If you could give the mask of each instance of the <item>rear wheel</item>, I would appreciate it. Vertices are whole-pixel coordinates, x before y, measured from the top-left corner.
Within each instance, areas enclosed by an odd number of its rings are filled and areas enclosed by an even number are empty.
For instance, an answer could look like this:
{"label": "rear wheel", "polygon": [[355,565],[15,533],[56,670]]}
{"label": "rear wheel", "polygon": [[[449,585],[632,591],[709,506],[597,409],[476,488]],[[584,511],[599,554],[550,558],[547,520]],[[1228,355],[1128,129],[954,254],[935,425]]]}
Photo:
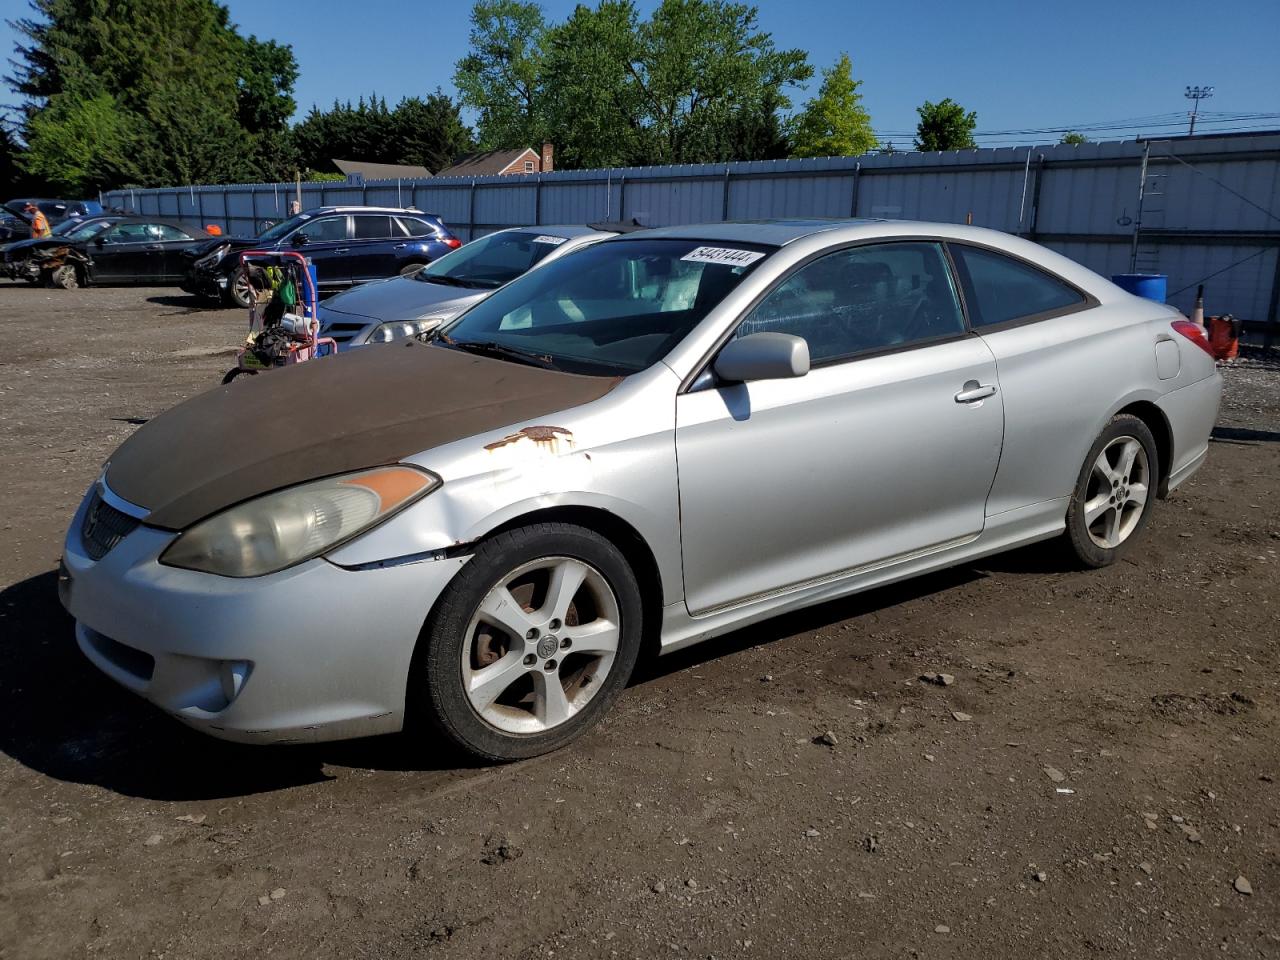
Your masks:
{"label": "rear wheel", "polygon": [[561,522],[526,526],[484,541],[445,591],[419,642],[410,694],[426,720],[464,750],[489,761],[509,761],[543,754],[567,744],[598,722],[625,686],[637,658],[641,633],[641,604],[636,577],[619,551],[607,539],[590,530]]}
{"label": "rear wheel", "polygon": [[426,265],[425,263],[417,262],[406,264],[399,269],[399,276],[410,276],[422,270]]}
{"label": "rear wheel", "polygon": [[236,268],[228,279],[224,295],[229,306],[234,306],[246,309],[252,304],[254,295],[248,277],[247,269],[243,265]]}
{"label": "rear wheel", "polygon": [[1067,539],[1077,559],[1088,567],[1101,567],[1113,563],[1136,537],[1145,524],[1155,499],[1159,466],[1155,441],[1149,429],[1141,419],[1130,415],[1116,416],[1096,440],[1082,468],[1067,514]]}

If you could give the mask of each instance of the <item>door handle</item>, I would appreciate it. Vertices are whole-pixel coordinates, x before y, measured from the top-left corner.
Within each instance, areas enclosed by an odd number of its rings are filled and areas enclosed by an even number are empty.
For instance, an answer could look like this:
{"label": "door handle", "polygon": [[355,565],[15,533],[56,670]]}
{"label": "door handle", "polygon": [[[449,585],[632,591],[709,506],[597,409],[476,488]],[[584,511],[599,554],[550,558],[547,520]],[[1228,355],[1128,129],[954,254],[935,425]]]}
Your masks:
{"label": "door handle", "polygon": [[400,250],[404,249],[409,245],[406,243],[399,243],[393,246],[393,250]]}
{"label": "door handle", "polygon": [[997,393],[997,387],[993,385],[984,385],[975,380],[966,381],[961,391],[954,395],[955,402],[965,404],[978,402]]}
{"label": "door handle", "polygon": [[339,249],[335,249],[334,253],[339,255],[343,254],[347,254],[349,252],[349,248],[343,248]]}
{"label": "door handle", "polygon": [[145,249],[152,251],[157,251],[163,249],[161,245],[157,243],[150,244],[146,244]]}

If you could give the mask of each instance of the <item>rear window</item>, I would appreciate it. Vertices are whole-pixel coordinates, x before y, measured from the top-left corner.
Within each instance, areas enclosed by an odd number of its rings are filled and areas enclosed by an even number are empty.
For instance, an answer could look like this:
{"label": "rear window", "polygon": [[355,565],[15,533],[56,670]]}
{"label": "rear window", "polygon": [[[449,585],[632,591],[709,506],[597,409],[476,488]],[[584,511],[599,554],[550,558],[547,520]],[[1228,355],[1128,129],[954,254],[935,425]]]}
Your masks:
{"label": "rear window", "polygon": [[431,224],[421,219],[409,217],[400,217],[396,219],[400,229],[398,233],[416,238],[431,236],[436,232],[436,228]]}

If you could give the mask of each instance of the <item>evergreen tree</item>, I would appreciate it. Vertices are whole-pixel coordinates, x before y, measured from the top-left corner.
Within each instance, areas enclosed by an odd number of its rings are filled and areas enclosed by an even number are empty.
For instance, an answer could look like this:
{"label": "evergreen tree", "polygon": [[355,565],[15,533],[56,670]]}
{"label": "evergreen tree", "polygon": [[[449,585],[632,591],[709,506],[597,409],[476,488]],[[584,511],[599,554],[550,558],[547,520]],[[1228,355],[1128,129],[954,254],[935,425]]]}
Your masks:
{"label": "evergreen tree", "polygon": [[807,102],[795,125],[793,154],[798,157],[857,156],[871,152],[877,147],[877,141],[871,127],[871,120],[858,91],[862,81],[853,80],[850,57],[843,52],[834,67],[823,71],[823,81],[816,96]]}

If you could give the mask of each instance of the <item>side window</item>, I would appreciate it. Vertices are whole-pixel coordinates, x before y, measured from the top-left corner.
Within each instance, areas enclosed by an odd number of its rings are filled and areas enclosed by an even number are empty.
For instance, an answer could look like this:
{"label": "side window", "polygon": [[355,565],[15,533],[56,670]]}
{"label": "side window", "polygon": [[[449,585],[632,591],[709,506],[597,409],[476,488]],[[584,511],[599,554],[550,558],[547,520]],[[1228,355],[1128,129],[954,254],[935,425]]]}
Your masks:
{"label": "side window", "polygon": [[391,218],[387,216],[363,215],[357,215],[353,217],[354,223],[354,239],[386,239],[392,235],[391,226]]}
{"label": "side window", "polygon": [[923,242],[902,242],[855,247],[829,254],[805,266],[778,286],[741,322],[736,336],[768,331],[802,336],[808,342],[811,360],[816,363],[964,334],[964,321],[949,270],[939,244]]}
{"label": "side window", "polygon": [[183,230],[167,224],[152,224],[151,228],[153,236],[160,241],[187,241],[193,238]]}
{"label": "side window", "polygon": [[347,240],[347,217],[342,215],[315,219],[308,222],[296,230],[294,235],[305,235],[309,242],[330,242]]}
{"label": "side window", "polygon": [[152,239],[150,229],[152,225],[141,223],[121,223],[112,228],[105,238],[108,243],[135,243],[146,242]]}
{"label": "side window", "polygon": [[402,229],[406,231],[408,236],[417,238],[431,236],[435,232],[433,227],[424,221],[415,218],[403,217],[399,217],[398,221]]}
{"label": "side window", "polygon": [[981,328],[1073,306],[1085,302],[1084,296],[1065,282],[1026,263],[993,251],[953,243],[949,248],[957,261],[973,328]]}

